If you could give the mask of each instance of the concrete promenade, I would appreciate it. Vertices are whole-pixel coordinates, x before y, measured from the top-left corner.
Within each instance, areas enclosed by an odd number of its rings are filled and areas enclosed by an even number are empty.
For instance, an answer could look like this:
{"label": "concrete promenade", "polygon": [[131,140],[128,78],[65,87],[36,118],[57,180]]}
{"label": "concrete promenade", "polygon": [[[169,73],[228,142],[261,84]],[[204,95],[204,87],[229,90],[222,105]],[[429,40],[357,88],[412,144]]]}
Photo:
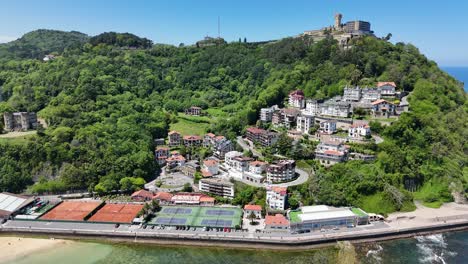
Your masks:
{"label": "concrete promenade", "polygon": [[58,238],[90,238],[110,240],[118,240],[130,242],[155,243],[165,243],[191,245],[242,247],[249,247],[253,245],[257,247],[272,248],[295,249],[299,246],[306,248],[328,245],[340,241],[363,242],[385,240],[456,230],[468,229],[468,214],[452,216],[447,220],[426,223],[419,226],[406,227],[400,228],[383,223],[378,223],[374,225],[362,226],[355,228],[298,234],[267,232],[253,233],[239,231],[235,232],[197,231],[181,231],[173,229],[167,229],[161,230],[148,228],[144,229],[134,225],[122,225],[117,228],[112,224],[103,224],[81,223],[34,221],[23,221],[11,220],[0,226],[0,232],[7,234],[45,235]]}

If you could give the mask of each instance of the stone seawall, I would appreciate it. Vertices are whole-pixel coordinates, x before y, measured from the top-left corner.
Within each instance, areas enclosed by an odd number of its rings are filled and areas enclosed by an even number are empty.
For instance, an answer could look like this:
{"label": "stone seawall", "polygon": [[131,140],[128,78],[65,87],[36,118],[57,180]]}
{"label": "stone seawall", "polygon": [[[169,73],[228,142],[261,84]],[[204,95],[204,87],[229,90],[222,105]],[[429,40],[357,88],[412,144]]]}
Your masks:
{"label": "stone seawall", "polygon": [[42,228],[30,228],[4,227],[0,228],[0,234],[28,235],[32,236],[39,235],[57,238],[72,239],[102,240],[118,242],[140,243],[174,245],[210,246],[221,247],[252,248],[266,248],[273,249],[294,250],[321,247],[332,245],[339,241],[349,241],[355,243],[389,240],[412,237],[418,235],[424,235],[451,231],[468,230],[468,220],[455,223],[448,223],[429,226],[409,228],[396,230],[374,230],[367,232],[352,233],[352,232],[329,234],[305,236],[299,236],[286,235],[283,237],[240,237],[214,236],[195,234],[164,234],[144,232],[101,231],[79,230],[62,230]]}

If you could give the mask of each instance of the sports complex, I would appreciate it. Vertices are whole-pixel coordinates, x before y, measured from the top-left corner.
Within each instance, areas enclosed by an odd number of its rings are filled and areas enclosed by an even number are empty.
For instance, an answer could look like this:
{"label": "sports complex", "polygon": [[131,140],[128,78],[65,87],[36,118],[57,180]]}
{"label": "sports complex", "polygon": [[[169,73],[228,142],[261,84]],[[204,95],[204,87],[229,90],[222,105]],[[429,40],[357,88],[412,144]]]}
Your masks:
{"label": "sports complex", "polygon": [[236,228],[236,226],[241,226],[242,211],[240,208],[226,207],[212,207],[192,206],[188,207],[180,206],[164,206],[148,224],[149,225],[180,226],[199,227],[211,227],[232,228]]}

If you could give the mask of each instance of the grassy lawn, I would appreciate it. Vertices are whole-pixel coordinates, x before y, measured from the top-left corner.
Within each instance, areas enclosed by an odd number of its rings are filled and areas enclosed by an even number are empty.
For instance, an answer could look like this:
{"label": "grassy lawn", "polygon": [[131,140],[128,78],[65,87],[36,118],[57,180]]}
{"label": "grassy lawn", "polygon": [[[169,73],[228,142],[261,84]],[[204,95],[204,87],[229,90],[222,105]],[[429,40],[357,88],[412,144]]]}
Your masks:
{"label": "grassy lawn", "polygon": [[299,211],[290,211],[289,214],[290,220],[291,222],[296,223],[301,222],[300,217],[299,219],[299,214],[301,214],[301,212]]}
{"label": "grassy lawn", "polygon": [[26,132],[14,132],[0,135],[0,144],[4,143],[9,144],[26,144],[32,136],[33,137],[36,133],[36,131],[28,131]]}
{"label": "grassy lawn", "polygon": [[222,110],[223,109],[217,108],[210,108],[204,111],[210,115],[210,116],[218,118],[219,117],[225,118],[229,116],[230,115]]}
{"label": "grassy lawn", "polygon": [[179,132],[183,135],[204,135],[209,127],[210,127],[210,123],[199,122],[195,122],[187,119],[181,118],[179,118],[177,123],[174,123],[170,124],[170,130],[174,130]]}
{"label": "grassy lawn", "polygon": [[[368,196],[363,197],[360,199],[359,206],[362,209],[366,212],[371,213],[375,213],[384,215],[388,215],[388,214],[396,211],[395,207],[389,199],[387,199],[383,193],[376,193],[376,194]],[[412,202],[405,202],[402,207],[400,211],[404,212],[413,211],[417,208]]]}
{"label": "grassy lawn", "polygon": [[416,200],[420,200],[424,206],[432,208],[438,208],[445,202],[451,202],[451,199],[445,198],[441,196],[447,188],[444,183],[429,181],[424,184],[418,191],[413,193],[414,199]]}

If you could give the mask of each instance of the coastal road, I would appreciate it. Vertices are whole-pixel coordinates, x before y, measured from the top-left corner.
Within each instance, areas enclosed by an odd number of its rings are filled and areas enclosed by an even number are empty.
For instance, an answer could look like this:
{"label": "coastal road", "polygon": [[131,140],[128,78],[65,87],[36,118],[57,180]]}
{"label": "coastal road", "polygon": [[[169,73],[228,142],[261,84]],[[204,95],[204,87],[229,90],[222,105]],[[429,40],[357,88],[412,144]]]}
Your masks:
{"label": "coastal road", "polygon": [[252,143],[247,141],[247,142],[240,136],[238,136],[237,139],[237,143],[242,147],[244,151],[246,151],[250,150],[253,154],[255,156],[260,157],[258,158],[263,158],[263,155],[261,153],[254,149],[253,145]]}

